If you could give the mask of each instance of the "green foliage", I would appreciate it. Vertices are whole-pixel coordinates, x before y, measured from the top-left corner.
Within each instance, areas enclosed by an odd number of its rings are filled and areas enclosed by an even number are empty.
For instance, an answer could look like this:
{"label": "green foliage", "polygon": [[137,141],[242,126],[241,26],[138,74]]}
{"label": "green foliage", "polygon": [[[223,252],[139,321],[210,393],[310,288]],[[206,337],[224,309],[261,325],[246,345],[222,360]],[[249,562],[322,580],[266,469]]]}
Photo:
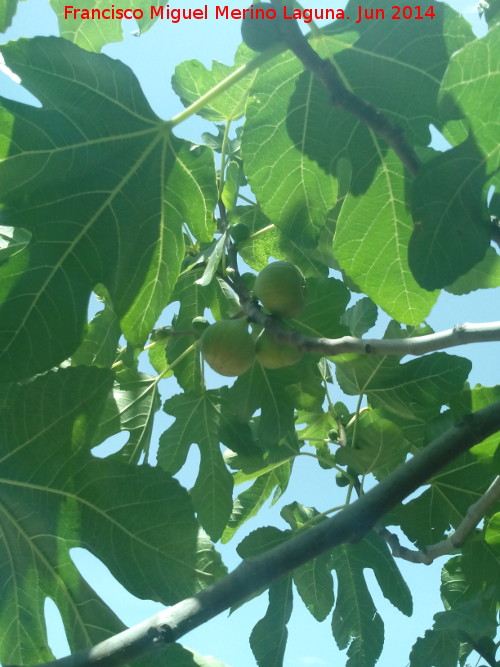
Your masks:
{"label": "green foliage", "polygon": [[[227,574],[214,543],[238,540],[240,527],[253,520],[252,531],[236,548],[246,559],[293,540],[402,467],[405,461],[470,413],[499,401],[500,387],[468,386],[471,361],[441,349],[407,361],[409,344],[434,333],[425,322],[442,289],[457,295],[500,285],[500,258],[491,242],[491,215],[498,215],[500,36],[498,0],[484,8],[489,33],[476,39],[464,17],[441,3],[433,20],[355,21],[356,6],[350,1],[346,13],[352,17],[312,31],[305,41],[295,36],[256,55],[242,43],[231,65],[190,60],[177,65],[171,86],[187,109],[165,121],[155,116],[132,69],[98,51],[123,37],[120,21],[64,20],[64,3],[51,0],[62,36],[22,39],[1,47],[6,64],[38,100],[38,107],[0,97],[0,459],[2,463],[0,532],[0,661],[22,665],[52,660],[42,609],[47,597],[59,608],[72,652],[86,648],[122,630],[124,625],[83,579],[69,554],[78,545],[95,554],[131,593],[169,605],[192,596]],[[259,667],[286,665],[287,625],[295,603],[303,604],[317,622],[330,618],[332,635],[350,667],[373,667],[390,637],[365,570],[371,570],[383,596],[404,615],[412,614],[412,595],[381,532],[371,531],[359,540],[324,552],[270,583],[268,609],[248,635]],[[489,505],[462,545],[441,562],[443,610],[435,614],[433,627],[416,639],[409,659],[412,667],[464,665],[473,649],[494,665],[500,586],[500,518],[497,505]],[[430,470],[425,488],[384,515],[384,527],[396,527],[403,543],[423,552],[459,529],[500,471],[498,434],[493,434],[441,470]],[[251,359],[236,381],[212,374],[199,352],[213,321],[244,327]],[[275,303],[267,316],[252,293],[256,274],[283,261],[300,279],[300,306],[286,325]],[[320,508],[306,507],[289,495],[303,456],[331,481],[331,493]],[[223,664],[173,644],[159,656],[139,658],[132,664],[215,667]],[[372,329],[384,312],[391,319],[382,338],[391,348],[381,356],[367,344],[355,354],[333,352],[336,339],[379,336]],[[294,351],[294,365],[266,368],[252,360],[257,335]],[[177,127],[196,114],[205,125],[204,145],[177,136]],[[192,444],[199,448],[199,467],[189,491],[174,478],[186,465]],[[258,513],[268,503],[280,503],[286,529],[263,525]],[[0,29],[7,29],[16,11],[17,0],[0,0]],[[452,146],[441,153],[429,146],[431,125],[444,134]],[[108,439],[125,431],[129,438],[117,453],[108,454]],[[156,447],[159,410],[170,416]],[[138,27],[144,34],[155,21],[145,14]],[[151,3],[135,0],[127,6],[146,10]],[[101,0],[87,0],[85,9],[102,8]],[[314,53],[320,55],[321,72],[313,70]]]}
{"label": "green foliage", "polygon": [[[88,452],[88,444],[112,382],[112,373],[108,370],[81,366],[48,373],[25,385],[10,385],[2,398],[2,427],[0,435],[4,454],[2,504],[11,518],[3,527],[1,562],[4,585],[2,599],[2,623],[19,628],[19,633],[3,633],[0,648],[8,660],[28,663],[50,658],[43,620],[43,604],[46,596],[55,600],[63,615],[72,649],[96,642],[122,629],[121,623],[85,582],[70,559],[68,549],[80,545],[104,560],[115,575],[139,597],[155,598],[168,605],[205,585],[223,572],[219,558],[199,536],[188,493],[173,479],[158,469],[136,467],[117,461],[93,459]],[[131,569],[120,555],[127,552],[137,566]],[[153,579],[142,576],[145,571],[155,572]],[[27,405],[37,408],[26,413]]]}
{"label": "green foliage", "polygon": [[411,594],[391,556],[388,548],[382,540],[373,536],[356,545],[343,545],[332,553],[332,564],[338,578],[339,585],[336,604],[332,618],[332,628],[333,634],[340,648],[348,648],[348,666],[374,664],[382,650],[384,635],[383,622],[377,611],[363,575],[363,569],[369,567],[373,570],[383,594],[404,614],[411,615],[412,609]]}

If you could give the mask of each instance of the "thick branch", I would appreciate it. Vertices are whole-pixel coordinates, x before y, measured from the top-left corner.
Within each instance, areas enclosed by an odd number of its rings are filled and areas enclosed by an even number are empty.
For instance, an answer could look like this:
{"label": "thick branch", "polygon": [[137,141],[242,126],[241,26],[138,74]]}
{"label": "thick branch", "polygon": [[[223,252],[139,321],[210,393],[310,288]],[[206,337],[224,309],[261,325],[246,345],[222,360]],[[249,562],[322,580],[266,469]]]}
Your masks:
{"label": "thick branch", "polygon": [[[416,177],[420,164],[419,158],[404,136],[403,130],[391,121],[375,107],[347,89],[334,65],[328,60],[324,60],[316,53],[300,30],[296,21],[286,19],[282,30],[282,34],[287,46],[313,75],[321,81],[329,93],[331,104],[359,119],[378,135],[383,138],[395,152],[412,178]],[[282,9],[281,0],[272,0],[274,4]]]}
{"label": "thick branch", "polygon": [[375,529],[380,536],[387,541],[394,556],[415,563],[431,564],[438,557],[451,554],[461,547],[472,533],[491,507],[500,500],[500,477],[497,476],[486,492],[480,498],[477,502],[470,506],[463,520],[455,531],[444,540],[419,550],[414,550],[401,546],[398,537],[383,526],[376,526]]}
{"label": "thick branch", "polygon": [[138,656],[162,647],[178,639],[194,628],[204,623],[228,608],[239,603],[268,586],[279,577],[338,545],[362,539],[382,518],[385,514],[422,485],[430,477],[465,451],[500,429],[500,401],[474,413],[466,416],[371,490],[333,517],[324,521],[260,556],[245,561],[226,577],[193,597],[183,601],[130,629],[102,642],[93,648],[53,662],[44,663],[44,667],[78,667],[94,665],[105,667],[120,665]]}

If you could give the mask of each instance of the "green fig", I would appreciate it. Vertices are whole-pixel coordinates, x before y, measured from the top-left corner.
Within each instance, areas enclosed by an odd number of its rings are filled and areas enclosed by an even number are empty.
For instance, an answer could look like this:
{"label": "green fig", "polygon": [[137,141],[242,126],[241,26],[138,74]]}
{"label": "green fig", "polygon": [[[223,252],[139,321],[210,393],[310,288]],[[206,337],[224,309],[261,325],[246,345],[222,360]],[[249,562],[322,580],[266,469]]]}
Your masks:
{"label": "green fig", "polygon": [[254,342],[248,331],[248,323],[243,319],[235,320],[221,320],[208,327],[204,332],[200,340],[201,350],[206,361],[213,370],[222,375],[229,377],[243,375],[252,365],[255,358],[255,351]]}
{"label": "green fig", "polygon": [[255,51],[261,52],[281,41],[282,37],[280,30],[280,19],[276,16],[276,12],[269,2],[260,2],[252,7],[253,11],[244,15],[242,22],[241,29],[242,39],[248,47]]}
{"label": "green fig", "polygon": [[345,487],[349,485],[350,481],[348,477],[346,476],[341,472],[337,472],[335,478],[335,479],[337,486],[341,487]]}
{"label": "green fig", "polygon": [[333,442],[337,442],[339,437],[339,433],[337,429],[330,429],[328,435],[328,439]]}
{"label": "green fig", "polygon": [[277,369],[292,365],[298,362],[302,358],[303,354],[297,347],[277,342],[265,329],[260,335],[256,343],[255,350],[257,361],[264,367],[270,369]]}
{"label": "green fig", "polygon": [[267,265],[258,275],[255,282],[253,292],[267,311],[283,318],[293,318],[299,315],[305,304],[305,281],[304,277],[298,268],[290,262],[278,261]]}
{"label": "green fig", "polygon": [[244,223],[240,222],[229,228],[230,234],[236,244],[241,243],[245,241],[249,238],[250,234],[250,228]]}
{"label": "green fig", "polygon": [[244,272],[246,273],[241,274],[240,278],[242,283],[246,289],[250,292],[252,291],[255,283],[256,277],[256,275],[250,272]]}

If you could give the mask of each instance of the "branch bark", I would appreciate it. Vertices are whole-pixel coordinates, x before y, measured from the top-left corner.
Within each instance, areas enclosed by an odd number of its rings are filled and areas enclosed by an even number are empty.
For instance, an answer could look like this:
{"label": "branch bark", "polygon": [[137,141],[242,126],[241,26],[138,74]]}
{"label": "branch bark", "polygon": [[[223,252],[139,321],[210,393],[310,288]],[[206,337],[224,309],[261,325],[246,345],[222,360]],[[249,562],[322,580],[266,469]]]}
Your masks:
{"label": "branch bark", "polygon": [[120,665],[141,655],[160,649],[234,605],[265,588],[281,576],[340,544],[359,541],[377,524],[386,513],[413,492],[433,474],[445,466],[462,453],[500,429],[500,401],[465,417],[363,496],[333,517],[322,522],[262,555],[245,561],[226,577],[194,596],[158,613],[149,619],[95,646],[59,660],[43,663],[43,667],[86,667],[91,666],[108,667]]}
{"label": "branch bark", "polygon": [[[381,111],[352,92],[347,88],[337,70],[331,61],[322,58],[316,53],[300,30],[295,20],[287,20],[282,23],[281,32],[286,45],[315,77],[322,82],[329,94],[332,105],[352,115],[360,120],[374,132],[385,140],[390,147],[394,150],[412,178],[416,178],[420,165],[420,161],[416,153],[406,139],[402,128],[393,123]],[[281,12],[283,8],[282,0],[272,0],[272,4]]]}
{"label": "branch bark", "polygon": [[455,326],[451,329],[431,334],[403,339],[366,339],[347,336],[336,339],[310,337],[296,330],[285,329],[281,321],[275,317],[265,314],[255,301],[251,300],[248,295],[246,299],[239,293],[243,309],[249,320],[258,324],[267,329],[278,342],[296,346],[304,352],[326,356],[334,356],[339,354],[350,353],[369,355],[394,355],[402,357],[408,355],[418,356],[443,349],[472,343],[500,341],[500,321],[484,323],[464,323]]}

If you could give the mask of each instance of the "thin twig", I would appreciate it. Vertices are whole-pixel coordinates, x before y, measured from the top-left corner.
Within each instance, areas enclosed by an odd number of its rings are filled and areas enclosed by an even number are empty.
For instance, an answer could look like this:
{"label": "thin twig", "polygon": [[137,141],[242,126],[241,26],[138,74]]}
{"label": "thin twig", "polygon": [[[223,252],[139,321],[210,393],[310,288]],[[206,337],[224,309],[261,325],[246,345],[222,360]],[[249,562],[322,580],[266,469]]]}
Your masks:
{"label": "thin twig", "polygon": [[379,525],[375,527],[376,532],[387,542],[391,549],[393,556],[398,557],[413,563],[421,563],[429,565],[437,558],[444,555],[449,555],[457,551],[472,533],[491,507],[500,500],[500,477],[497,476],[486,492],[480,498],[477,502],[470,506],[463,520],[455,531],[444,540],[419,550],[409,549],[401,545],[397,536],[383,526]]}

